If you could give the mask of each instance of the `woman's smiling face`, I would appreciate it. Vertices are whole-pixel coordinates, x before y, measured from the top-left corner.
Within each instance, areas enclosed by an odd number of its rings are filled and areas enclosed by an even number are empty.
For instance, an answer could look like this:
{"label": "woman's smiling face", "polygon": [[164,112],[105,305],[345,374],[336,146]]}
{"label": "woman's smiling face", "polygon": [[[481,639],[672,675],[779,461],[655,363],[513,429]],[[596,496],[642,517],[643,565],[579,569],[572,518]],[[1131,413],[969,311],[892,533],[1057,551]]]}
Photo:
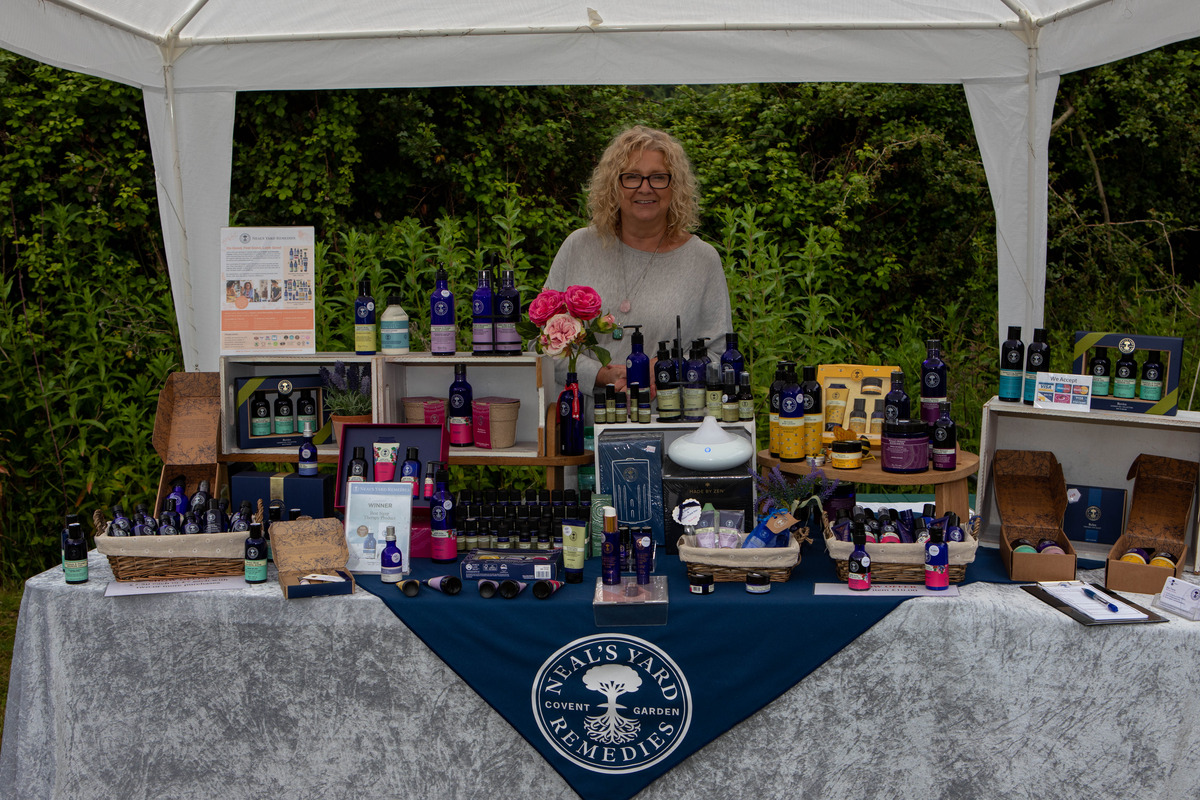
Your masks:
{"label": "woman's smiling face", "polygon": [[[672,190],[670,185],[663,189],[653,189],[647,181],[643,181],[637,189],[620,188],[621,198],[620,206],[622,227],[628,231],[632,226],[642,230],[660,230],[665,228]],[[641,150],[634,154],[632,160],[623,172],[637,174],[643,176],[668,172],[662,152],[654,150]]]}

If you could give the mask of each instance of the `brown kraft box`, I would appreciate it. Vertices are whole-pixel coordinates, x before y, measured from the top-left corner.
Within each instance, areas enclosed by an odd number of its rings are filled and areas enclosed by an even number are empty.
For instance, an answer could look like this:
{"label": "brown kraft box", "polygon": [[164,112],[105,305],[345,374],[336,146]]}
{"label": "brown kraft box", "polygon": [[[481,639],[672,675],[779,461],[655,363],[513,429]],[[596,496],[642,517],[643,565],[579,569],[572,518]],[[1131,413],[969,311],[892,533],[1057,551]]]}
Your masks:
{"label": "brown kraft box", "polygon": [[[305,519],[275,522],[270,526],[271,543],[280,586],[287,600],[308,597],[352,594],[356,586],[353,576],[346,568],[349,558],[343,523],[334,518],[316,519]],[[338,575],[346,580],[342,583],[314,582],[308,585],[299,583],[302,577],[311,573]]]}
{"label": "brown kraft box", "polygon": [[153,513],[157,515],[172,487],[171,481],[181,475],[185,480],[185,491],[189,497],[197,491],[201,480],[209,481],[211,498],[220,498],[223,492],[228,496],[228,478],[226,465],[219,463],[220,409],[220,394],[219,373],[176,372],[169,375],[159,398],[151,442],[163,462]]}
{"label": "brown kraft box", "polygon": [[[1067,503],[1066,490],[1062,469],[1054,454],[1047,451],[997,450],[993,459],[992,475],[997,506],[1001,517],[1000,554],[1011,579],[1025,581],[1074,580],[1076,572],[1076,554],[1061,526]],[[1065,553],[1014,553],[1012,541],[1025,538],[1035,545],[1042,539],[1053,539]]]}
{"label": "brown kraft box", "polygon": [[[1159,593],[1170,575],[1181,579],[1187,553],[1186,534],[1200,466],[1195,462],[1141,453],[1132,463],[1127,478],[1135,481],[1125,530],[1110,550],[1106,564],[1105,587],[1115,590],[1147,594]],[[1163,567],[1124,562],[1120,560],[1127,551],[1134,547],[1155,551],[1165,551],[1177,558],[1174,570]]]}

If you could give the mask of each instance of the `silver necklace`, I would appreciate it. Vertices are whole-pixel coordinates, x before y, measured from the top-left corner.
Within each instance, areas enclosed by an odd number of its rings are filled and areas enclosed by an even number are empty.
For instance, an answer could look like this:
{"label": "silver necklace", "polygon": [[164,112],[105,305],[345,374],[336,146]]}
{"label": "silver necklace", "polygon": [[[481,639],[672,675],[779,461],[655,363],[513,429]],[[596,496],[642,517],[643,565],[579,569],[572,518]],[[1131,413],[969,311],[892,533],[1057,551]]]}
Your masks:
{"label": "silver necklace", "polygon": [[[621,314],[628,314],[632,308],[631,297],[640,287],[649,273],[650,266],[657,255],[665,238],[666,232],[665,229],[654,250],[646,262],[641,275],[631,289],[628,282],[626,253],[622,252],[621,260],[623,285],[625,289],[625,296],[618,308]],[[637,249],[627,245],[631,249]]]}

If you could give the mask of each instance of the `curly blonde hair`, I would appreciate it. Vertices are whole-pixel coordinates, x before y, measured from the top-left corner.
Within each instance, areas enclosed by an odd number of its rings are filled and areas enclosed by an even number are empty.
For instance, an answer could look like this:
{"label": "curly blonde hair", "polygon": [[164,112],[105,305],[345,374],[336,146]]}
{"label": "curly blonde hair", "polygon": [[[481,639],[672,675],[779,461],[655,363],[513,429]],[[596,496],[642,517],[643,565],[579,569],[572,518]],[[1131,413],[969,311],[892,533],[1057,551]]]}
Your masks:
{"label": "curly blonde hair", "polygon": [[699,188],[689,159],[679,141],[666,132],[639,125],[635,125],[618,134],[608,145],[592,174],[588,187],[588,206],[592,226],[606,239],[619,237],[621,229],[620,210],[621,189],[618,176],[629,168],[638,153],[645,150],[662,152],[666,168],[671,175],[672,196],[667,210],[665,240],[670,241],[685,231],[693,230],[699,224]]}

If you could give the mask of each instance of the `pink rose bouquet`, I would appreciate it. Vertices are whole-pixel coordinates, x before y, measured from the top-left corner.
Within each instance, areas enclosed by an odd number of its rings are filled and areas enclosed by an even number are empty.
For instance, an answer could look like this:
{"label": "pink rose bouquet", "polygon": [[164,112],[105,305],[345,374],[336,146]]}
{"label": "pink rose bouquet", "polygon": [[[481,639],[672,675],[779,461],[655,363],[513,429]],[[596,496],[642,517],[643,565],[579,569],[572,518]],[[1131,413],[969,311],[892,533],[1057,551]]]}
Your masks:
{"label": "pink rose bouquet", "polygon": [[611,333],[617,326],[612,314],[602,315],[602,300],[593,288],[586,286],[570,286],[563,292],[544,288],[531,303],[528,310],[529,320],[518,323],[518,329],[524,340],[538,352],[555,357],[568,359],[570,371],[574,372],[579,354],[590,352],[605,366],[611,358],[607,350],[598,346],[597,334]]}

